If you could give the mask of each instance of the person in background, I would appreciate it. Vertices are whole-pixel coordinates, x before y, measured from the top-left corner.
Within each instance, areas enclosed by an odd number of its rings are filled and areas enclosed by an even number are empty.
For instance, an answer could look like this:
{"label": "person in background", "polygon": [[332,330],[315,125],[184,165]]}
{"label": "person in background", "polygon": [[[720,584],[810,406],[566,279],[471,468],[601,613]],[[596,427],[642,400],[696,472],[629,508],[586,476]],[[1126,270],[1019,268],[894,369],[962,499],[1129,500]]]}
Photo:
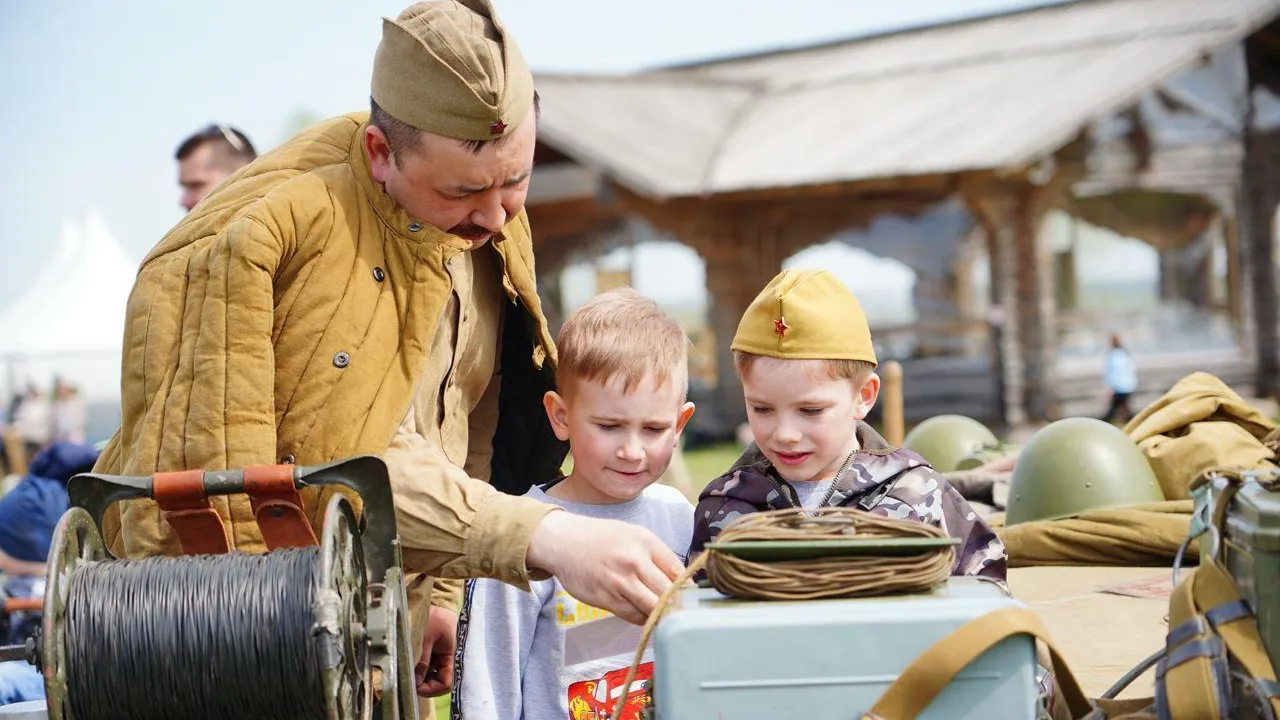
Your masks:
{"label": "person in background", "polygon": [[[98,456],[94,448],[82,444],[55,442],[33,459],[30,470],[12,490],[0,497],[0,572],[5,579],[0,598],[40,597],[44,594],[46,561],[57,523],[70,504],[66,484],[72,476],[90,471]],[[0,662],[0,705],[44,698],[43,676],[36,668],[23,661]],[[5,614],[0,610],[0,644],[22,644],[40,623],[39,613],[23,611]]]}
{"label": "person in background", "polygon": [[184,139],[174,155],[178,165],[179,183],[182,189],[180,204],[188,213],[227,177],[256,159],[257,153],[246,135],[239,130],[224,124],[212,124]]}
{"label": "person in background", "polygon": [[1102,419],[1110,423],[1120,416],[1122,422],[1127,422],[1134,416],[1129,404],[1130,399],[1137,386],[1138,382],[1135,363],[1128,349],[1124,347],[1118,334],[1113,333],[1110,338],[1111,348],[1107,357],[1104,379],[1112,394],[1110,405]]}
{"label": "person in background", "polygon": [[82,444],[86,441],[86,409],[77,388],[60,378],[56,378],[54,389],[54,401],[52,409],[52,441]]}
{"label": "person in background", "polygon": [[52,405],[48,397],[36,385],[30,384],[26,395],[15,411],[12,423],[13,430],[18,434],[26,451],[26,457],[30,460],[50,442],[53,424],[52,419]]}

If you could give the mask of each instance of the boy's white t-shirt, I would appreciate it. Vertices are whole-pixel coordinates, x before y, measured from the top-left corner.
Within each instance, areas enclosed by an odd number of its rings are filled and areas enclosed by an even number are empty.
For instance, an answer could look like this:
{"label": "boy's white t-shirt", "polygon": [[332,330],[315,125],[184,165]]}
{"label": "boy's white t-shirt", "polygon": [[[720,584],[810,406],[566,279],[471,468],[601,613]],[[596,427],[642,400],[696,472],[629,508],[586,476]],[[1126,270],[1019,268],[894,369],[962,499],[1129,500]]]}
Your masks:
{"label": "boy's white t-shirt", "polygon": [[[472,580],[467,586],[467,603],[459,623],[460,662],[455,671],[455,720],[569,720],[579,717],[612,717],[614,699],[620,692],[640,638],[640,628],[574,599],[555,578],[531,583],[529,593],[493,579]],[[574,514],[631,522],[649,529],[680,557],[687,552],[692,537],[694,508],[688,499],[671,486],[653,484],[634,500],[611,505],[584,505],[554,498],[535,486],[525,496],[562,507]],[[639,720],[640,701],[648,696],[652,669],[652,649],[647,651],[628,696],[633,702],[621,715],[623,720]]]}
{"label": "boy's white t-shirt", "polygon": [[835,475],[824,480],[810,481],[794,481],[788,482],[796,492],[801,508],[807,510],[816,510],[825,499],[835,481]]}

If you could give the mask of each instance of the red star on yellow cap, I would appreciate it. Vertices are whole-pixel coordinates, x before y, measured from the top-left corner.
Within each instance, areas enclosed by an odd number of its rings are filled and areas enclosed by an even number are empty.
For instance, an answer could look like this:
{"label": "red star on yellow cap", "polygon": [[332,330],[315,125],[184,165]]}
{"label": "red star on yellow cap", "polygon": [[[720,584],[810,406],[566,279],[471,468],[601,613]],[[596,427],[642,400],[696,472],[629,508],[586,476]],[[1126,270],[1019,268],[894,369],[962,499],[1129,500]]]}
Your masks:
{"label": "red star on yellow cap", "polygon": [[780,336],[784,336],[786,332],[790,327],[783,317],[778,317],[774,322],[775,333]]}

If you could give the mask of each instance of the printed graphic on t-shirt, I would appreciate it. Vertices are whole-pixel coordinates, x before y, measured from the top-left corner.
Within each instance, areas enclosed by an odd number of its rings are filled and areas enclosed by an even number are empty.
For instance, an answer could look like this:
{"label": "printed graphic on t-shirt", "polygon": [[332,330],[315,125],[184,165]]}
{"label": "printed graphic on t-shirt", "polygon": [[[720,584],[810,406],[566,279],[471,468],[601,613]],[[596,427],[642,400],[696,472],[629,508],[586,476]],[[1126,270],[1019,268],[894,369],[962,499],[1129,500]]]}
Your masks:
{"label": "printed graphic on t-shirt", "polygon": [[564,660],[560,686],[567,689],[568,720],[610,720],[618,702],[624,703],[621,720],[640,720],[642,710],[650,705],[650,688],[652,680],[652,652],[647,651],[628,692],[623,698],[623,686],[641,636],[641,629],[620,619],[608,612],[577,600],[561,588],[555,595],[556,622],[564,631]]}
{"label": "printed graphic on t-shirt", "polygon": [[641,720],[642,711],[650,705],[650,688],[652,680],[653,662],[641,663],[625,698],[621,697],[629,666],[609,672],[598,679],[575,682],[568,687],[569,720],[608,720],[612,718],[617,701],[625,703],[620,716],[621,720]]}

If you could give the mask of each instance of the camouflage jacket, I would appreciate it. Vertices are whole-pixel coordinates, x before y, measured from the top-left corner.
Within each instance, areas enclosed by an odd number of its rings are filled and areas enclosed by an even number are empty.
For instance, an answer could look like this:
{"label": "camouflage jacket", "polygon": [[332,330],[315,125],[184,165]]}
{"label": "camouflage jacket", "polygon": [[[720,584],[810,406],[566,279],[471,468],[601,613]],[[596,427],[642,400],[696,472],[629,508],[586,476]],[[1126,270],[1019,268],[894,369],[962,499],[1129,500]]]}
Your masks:
{"label": "camouflage jacket", "polygon": [[[1007,557],[1004,546],[990,526],[985,523],[954,488],[921,457],[910,450],[892,447],[865,422],[859,422],[856,430],[859,446],[850,470],[834,488],[827,505],[833,507],[854,507],[890,518],[909,519],[937,526],[959,541],[953,575],[977,575],[1005,582],[1007,571]],[[711,482],[701,493],[695,514],[694,532],[688,559],[692,558],[727,525],[745,513],[801,507],[794,488],[778,475],[767,458],[752,444],[728,472]]]}

